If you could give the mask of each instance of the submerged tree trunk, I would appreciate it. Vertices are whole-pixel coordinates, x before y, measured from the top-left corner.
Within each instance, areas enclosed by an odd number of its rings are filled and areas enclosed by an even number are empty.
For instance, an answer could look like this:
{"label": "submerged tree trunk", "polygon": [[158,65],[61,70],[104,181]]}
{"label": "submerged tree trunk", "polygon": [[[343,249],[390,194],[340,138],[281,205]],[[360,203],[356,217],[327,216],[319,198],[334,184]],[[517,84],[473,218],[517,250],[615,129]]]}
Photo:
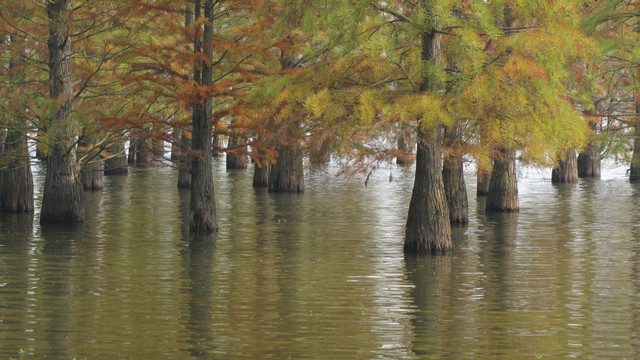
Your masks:
{"label": "submerged tree trunk", "polygon": [[[189,218],[189,230],[199,233],[211,233],[217,231],[218,223],[216,211],[213,178],[212,149],[211,141],[212,137],[212,99],[210,95],[204,95],[193,107],[192,144],[193,155],[191,161],[191,192]],[[195,53],[202,53],[208,60],[213,61],[213,42],[214,0],[204,0],[204,15],[205,21],[202,42],[198,38],[194,47]],[[211,62],[198,61],[195,72],[199,72],[198,67],[202,69],[201,74],[195,77],[197,82],[208,89],[212,85],[213,73],[213,66]],[[195,16],[197,21],[200,17],[201,0],[195,0]]]}
{"label": "submerged tree trunk", "polygon": [[629,180],[634,182],[640,180],[640,125],[635,125],[634,134],[634,142],[633,153],[630,167],[630,171]]}
{"label": "submerged tree trunk", "polygon": [[70,37],[71,31],[73,0],[52,0],[47,2],[47,10],[50,23],[50,36],[48,41],[50,80],[50,97],[55,104],[49,121],[51,125],[48,129],[57,128],[49,153],[43,195],[40,222],[76,223],[84,221],[84,195],[78,174],[74,144],[75,135],[73,125],[68,123],[68,118],[72,109],[73,94],[71,68],[72,60],[71,41]]}
{"label": "submerged tree trunk", "polygon": [[517,184],[516,163],[515,151],[507,149],[501,149],[498,157],[494,159],[493,171],[492,171],[489,189],[487,196],[486,207],[486,211],[505,212],[515,212],[519,211],[519,204]]}
{"label": "submerged tree trunk", "polygon": [[553,168],[552,173],[552,183],[578,183],[578,172],[577,159],[574,150],[570,150],[565,153],[563,157],[559,158],[557,166]]}
{"label": "submerged tree trunk", "polygon": [[111,156],[104,161],[104,175],[124,175],[128,173],[127,158],[125,152],[125,143],[122,141],[116,143],[112,145],[109,149]]}
{"label": "submerged tree trunk", "polygon": [[[237,154],[232,151],[227,153],[226,160],[226,170],[235,169],[246,169],[247,165],[246,158],[242,155]],[[238,139],[234,137],[229,138],[228,148],[232,148],[240,144],[239,143]]]}
{"label": "submerged tree trunk", "polygon": [[[418,127],[415,180],[407,218],[404,247],[404,252],[440,254],[450,251],[452,247],[451,225],[448,206],[442,176],[442,156],[440,134],[441,130],[439,125],[426,134],[421,128],[427,124],[418,123]],[[435,28],[422,34],[422,62],[428,62],[435,68],[439,67],[442,61],[441,42],[442,34],[437,32],[437,23]],[[437,91],[442,87],[436,75],[426,75],[420,85],[420,92],[430,92]],[[428,6],[434,6],[433,2],[429,2]]]}
{"label": "submerged tree trunk", "polygon": [[[0,210],[15,213],[34,212],[34,188],[27,139],[28,132],[26,106],[19,99],[18,102],[9,105],[12,109],[8,116],[9,123],[2,141],[0,164]],[[9,68],[13,83],[18,87],[22,86],[25,80],[23,39],[10,33],[10,61]]]}
{"label": "submerged tree trunk", "polygon": [[[84,190],[91,191],[103,190],[103,171],[101,159],[97,149],[91,149],[89,153],[84,155],[87,159],[85,164],[81,170],[80,179]],[[87,148],[94,147],[86,139],[79,142],[80,148]],[[82,157],[83,154],[79,155]]]}
{"label": "submerged tree trunk", "polygon": [[463,225],[469,223],[468,212],[468,203],[465,180],[464,179],[464,168],[462,154],[451,154],[445,155],[443,163],[443,183],[448,204],[449,212],[449,217],[452,225]]}
{"label": "submerged tree trunk", "polygon": [[[271,165],[267,159],[263,158],[259,160],[261,161],[256,161],[254,166],[253,187],[256,188],[268,188],[269,184],[269,180],[271,169]],[[257,151],[259,155],[265,155],[265,153],[258,149]]]}
{"label": "submerged tree trunk", "polygon": [[278,157],[275,163],[271,165],[268,184],[269,192],[282,192],[299,193],[304,192],[304,181],[302,157],[302,152],[299,145],[281,145],[278,150]]}
{"label": "submerged tree trunk", "polygon": [[153,167],[153,154],[152,147],[150,144],[150,139],[143,138],[139,138],[136,142],[135,164],[141,167]]}
{"label": "submerged tree trunk", "polygon": [[450,217],[442,176],[442,162],[441,146],[436,135],[426,135],[419,131],[416,160],[415,180],[407,220],[404,247],[404,252],[426,253],[437,254],[449,251],[452,247]]}
{"label": "submerged tree trunk", "polygon": [[491,177],[493,166],[493,158],[491,161],[491,167],[487,168],[483,167],[479,162],[477,167],[477,189],[476,194],[478,197],[483,196],[487,196],[489,189]]}
{"label": "submerged tree trunk", "polygon": [[132,139],[134,138],[130,138],[130,145],[128,149],[128,151],[127,160],[128,164],[134,164],[137,162],[138,142],[139,141]]}
{"label": "submerged tree trunk", "polygon": [[186,132],[182,132],[180,143],[178,147],[179,150],[178,155],[179,170],[178,171],[178,182],[177,187],[180,189],[190,189],[191,185],[191,174],[189,166],[191,160],[190,160],[188,155],[191,148],[191,139]]}
{"label": "submerged tree trunk", "polygon": [[600,178],[601,174],[601,160],[595,144],[590,144],[579,154],[577,162],[578,170],[578,174],[579,178]]}
{"label": "submerged tree trunk", "polygon": [[31,170],[27,139],[22,131],[9,129],[7,136],[5,146],[2,156],[2,161],[3,167],[0,171],[0,210],[15,213],[34,212],[34,197],[33,176]]}

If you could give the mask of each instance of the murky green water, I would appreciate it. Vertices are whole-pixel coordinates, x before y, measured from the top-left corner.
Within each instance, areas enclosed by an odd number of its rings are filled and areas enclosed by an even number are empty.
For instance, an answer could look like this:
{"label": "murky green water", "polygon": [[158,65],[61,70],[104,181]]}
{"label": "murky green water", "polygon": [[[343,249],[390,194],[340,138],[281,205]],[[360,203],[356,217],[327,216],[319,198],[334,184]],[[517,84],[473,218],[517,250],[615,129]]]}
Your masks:
{"label": "murky green water", "polygon": [[455,250],[451,255],[439,257],[405,257],[402,252],[403,230],[412,184],[412,174],[393,169],[394,182],[388,183],[389,170],[379,170],[364,188],[362,179],[335,177],[337,168],[309,170],[305,195],[268,194],[251,188],[251,171],[225,172],[222,161],[216,172],[216,187],[221,229],[214,242],[190,239],[183,223],[189,194],[175,189],[176,174],[172,169],[133,170],[128,177],[107,177],[104,192],[87,195],[87,222],[75,229],[39,227],[32,216],[0,216],[0,360],[16,356],[19,348],[26,349],[26,359],[290,359],[528,359],[545,358],[615,359],[640,358],[640,185],[629,185],[622,172],[599,181],[582,181],[576,186],[553,186],[539,176],[525,176],[520,180],[521,214],[485,215],[482,201],[476,203],[474,185],[469,183],[471,225],[455,231]]}

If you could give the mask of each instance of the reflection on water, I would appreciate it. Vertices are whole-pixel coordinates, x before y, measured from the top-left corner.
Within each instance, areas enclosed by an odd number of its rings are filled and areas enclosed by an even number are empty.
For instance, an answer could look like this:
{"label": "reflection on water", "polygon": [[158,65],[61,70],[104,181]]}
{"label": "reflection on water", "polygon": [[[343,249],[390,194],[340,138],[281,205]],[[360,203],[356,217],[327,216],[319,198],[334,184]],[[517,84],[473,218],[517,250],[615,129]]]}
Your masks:
{"label": "reflection on water", "polygon": [[[29,359],[147,359],[253,359],[262,358],[367,359],[374,358],[415,359],[457,358],[463,359],[570,358],[616,359],[640,357],[640,242],[640,186],[618,175],[599,180],[582,180],[576,185],[554,185],[539,176],[524,176],[520,181],[520,214],[484,214],[484,199],[470,198],[470,225],[454,229],[454,253],[438,257],[403,256],[403,230],[412,183],[412,173],[395,168],[391,184],[385,171],[378,171],[364,188],[362,178],[336,177],[336,166],[309,169],[306,194],[269,194],[263,189],[252,189],[251,171],[226,171],[222,161],[215,172],[220,232],[215,236],[192,238],[185,224],[190,192],[176,190],[176,172],[170,169],[132,169],[130,175],[106,178],[104,192],[87,193],[87,223],[73,228],[40,227],[31,215],[0,215],[0,359],[7,359],[23,347]],[[472,173],[466,183],[474,185]]]}

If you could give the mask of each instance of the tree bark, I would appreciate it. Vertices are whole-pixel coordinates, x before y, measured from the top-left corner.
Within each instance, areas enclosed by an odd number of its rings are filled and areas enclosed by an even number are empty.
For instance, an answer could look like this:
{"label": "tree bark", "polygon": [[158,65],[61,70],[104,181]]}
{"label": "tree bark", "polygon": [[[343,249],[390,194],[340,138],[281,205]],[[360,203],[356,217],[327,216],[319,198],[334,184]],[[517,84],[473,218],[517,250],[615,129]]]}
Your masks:
{"label": "tree bark", "polygon": [[[441,130],[438,125],[427,134],[423,129],[424,125],[421,120],[418,125],[416,163],[415,180],[407,218],[404,247],[404,252],[439,254],[450,251],[452,247],[451,225],[448,206],[442,176],[442,155],[440,134]],[[434,28],[422,34],[422,62],[429,62],[435,68],[440,67],[442,60],[441,42],[442,34],[436,31],[439,25],[435,24]],[[440,89],[441,85],[437,77],[432,74],[426,74],[419,87],[421,92],[434,92]],[[434,6],[433,2],[429,2],[428,6]]]}
{"label": "tree bark", "polygon": [[191,139],[187,133],[183,130],[181,137],[180,143],[178,147],[179,148],[178,159],[179,164],[178,177],[178,182],[177,187],[180,189],[190,189],[191,185],[191,173],[189,168],[190,160],[188,156],[189,152],[191,148]]}
{"label": "tree bark", "polygon": [[298,144],[291,144],[289,145],[280,145],[278,149],[278,157],[275,163],[271,165],[269,177],[268,188],[268,192],[278,192],[301,193],[305,191],[304,184],[302,152]]}
{"label": "tree bark", "polygon": [[552,169],[552,183],[578,183],[578,168],[576,155],[574,150],[569,150],[562,157],[558,159],[558,165]]}
{"label": "tree bark", "polygon": [[634,144],[632,158],[630,167],[630,171],[629,180],[633,182],[640,180],[640,125],[635,125],[634,132]]}
{"label": "tree bark", "polygon": [[153,167],[153,154],[152,147],[150,144],[150,139],[140,138],[136,141],[136,146],[135,165],[142,167]]}
{"label": "tree bark", "polygon": [[[253,185],[254,188],[268,188],[269,184],[269,180],[271,169],[271,164],[267,160],[263,158],[259,162],[255,162],[254,168]],[[259,155],[264,155],[264,152],[258,149],[257,151]]]}
{"label": "tree bark", "polygon": [[[28,128],[27,123],[26,105],[19,100],[17,104],[12,105],[13,109],[11,117],[2,144],[0,164],[2,164],[0,171],[0,210],[15,213],[34,212],[34,190],[27,139]],[[18,88],[23,85],[25,76],[24,65],[24,51],[22,38],[10,34],[10,57],[9,72]]]}
{"label": "tree bark", "polygon": [[[193,107],[192,142],[192,149],[194,154],[191,161],[191,191],[189,221],[190,230],[199,233],[211,233],[218,230],[218,221],[216,212],[213,179],[212,148],[212,100],[211,95],[204,95]],[[202,51],[199,43],[194,47],[196,53],[202,52],[207,59],[213,61],[213,40],[214,0],[204,0],[204,13],[205,21],[202,42]],[[213,64],[208,62],[199,61],[195,68],[201,67],[202,71],[200,85],[208,89],[212,85],[213,73]],[[196,22],[200,14],[201,0],[195,0],[195,9]]]}
{"label": "tree bark", "polygon": [[407,138],[410,137],[410,128],[403,125],[401,125],[402,127],[397,137],[397,148],[400,154],[396,158],[396,165],[404,165],[407,163],[408,153],[410,152],[409,149]]}
{"label": "tree bark", "polygon": [[579,178],[600,178],[601,174],[601,160],[595,144],[590,144],[579,154],[577,162],[578,170],[578,174]]}
{"label": "tree bark", "polygon": [[74,144],[75,135],[73,125],[68,123],[67,119],[72,109],[73,96],[72,81],[72,56],[70,35],[71,31],[73,0],[52,0],[47,2],[47,9],[49,21],[50,35],[48,40],[50,81],[50,97],[54,103],[54,108],[49,121],[49,129],[57,128],[48,156],[40,219],[41,223],[53,222],[64,223],[76,223],[84,221],[84,195],[78,174],[78,169]]}
{"label": "tree bark", "polygon": [[[239,155],[233,152],[227,152],[226,161],[226,170],[235,169],[246,169],[247,165],[246,159],[243,155]],[[238,139],[234,137],[229,137],[228,148],[232,148],[240,144]]]}
{"label": "tree bark", "polygon": [[493,172],[492,170],[491,179],[486,204],[486,211],[501,212],[519,212],[519,206],[515,155],[515,151],[507,149],[500,149],[500,155],[494,159]]}
{"label": "tree bark", "polygon": [[486,168],[482,166],[478,162],[477,175],[477,189],[476,194],[478,197],[483,196],[487,196],[489,189],[491,177],[493,166],[493,158],[491,161],[492,166],[490,168]]}
{"label": "tree bark", "polygon": [[127,158],[125,152],[125,145],[123,141],[113,144],[110,148],[110,152],[112,156],[104,160],[104,175],[124,175],[128,173]]}
{"label": "tree bark", "polygon": [[415,180],[407,220],[404,247],[404,252],[438,254],[450,251],[452,247],[451,232],[451,226],[447,201],[442,176],[442,162],[441,146],[436,136],[424,134],[419,130],[417,147]]}
{"label": "tree bark", "polygon": [[469,222],[468,211],[468,203],[465,180],[464,179],[464,172],[462,155],[458,154],[452,154],[444,156],[443,167],[443,182],[449,209],[449,217],[452,225],[464,225]]}

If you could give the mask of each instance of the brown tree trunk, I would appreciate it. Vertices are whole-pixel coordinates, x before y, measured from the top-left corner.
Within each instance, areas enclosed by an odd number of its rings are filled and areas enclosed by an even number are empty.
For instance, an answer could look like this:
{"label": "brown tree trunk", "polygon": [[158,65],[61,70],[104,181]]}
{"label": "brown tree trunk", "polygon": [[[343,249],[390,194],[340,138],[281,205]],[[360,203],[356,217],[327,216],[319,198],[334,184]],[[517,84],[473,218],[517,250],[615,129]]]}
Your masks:
{"label": "brown tree trunk", "polygon": [[[271,165],[266,159],[262,158],[259,162],[255,162],[254,168],[253,185],[254,188],[268,188],[269,184],[269,180],[271,169]],[[259,155],[264,155],[264,152],[258,149],[257,151]]]}
{"label": "brown tree trunk", "polygon": [[141,167],[153,167],[153,154],[152,147],[150,144],[150,139],[141,138],[136,141],[136,147],[135,164]]}
{"label": "brown tree trunk", "polygon": [[292,144],[290,145],[280,145],[278,151],[278,157],[275,163],[271,165],[268,186],[269,192],[280,192],[299,193],[304,192],[304,178],[303,171],[302,152],[298,144]]}
{"label": "brown tree trunk", "polygon": [[464,225],[469,222],[468,213],[468,202],[465,182],[464,177],[463,162],[462,155],[456,154],[444,156],[443,167],[443,183],[448,204],[449,212],[449,217],[452,225]]}
{"label": "brown tree trunk", "polygon": [[590,144],[579,154],[577,162],[578,170],[578,174],[579,178],[600,178],[601,174],[601,161],[600,156],[596,148],[595,144]]}
{"label": "brown tree trunk", "polygon": [[[87,154],[80,154],[81,157],[86,155],[86,162],[80,172],[80,180],[85,191],[97,191],[103,189],[103,173],[102,162],[96,148],[92,150]],[[93,146],[90,141],[85,140],[79,141],[80,148],[89,148]]]}
{"label": "brown tree trunk", "polygon": [[134,164],[137,162],[138,142],[138,141],[131,138],[130,139],[130,145],[128,151],[127,160],[128,164]]}
{"label": "brown tree trunk", "polygon": [[410,137],[410,133],[411,129],[408,127],[403,126],[399,133],[397,139],[397,148],[400,154],[396,158],[396,165],[405,165],[407,162],[409,151],[410,153],[407,138]]}
{"label": "brown tree trunk", "polygon": [[321,165],[328,164],[331,159],[331,138],[327,133],[322,133],[317,135],[312,135],[308,155],[309,153],[309,163],[312,165]]}
{"label": "brown tree trunk", "polygon": [[494,163],[491,178],[486,204],[486,211],[503,212],[519,212],[519,206],[515,155],[515,151],[501,148],[499,156],[494,159]]}
{"label": "brown tree trunk", "polygon": [[[199,233],[211,233],[218,230],[218,221],[216,211],[213,178],[212,147],[211,143],[212,135],[212,99],[210,95],[206,95],[197,102],[193,107],[192,144],[193,155],[191,162],[191,192],[189,218],[189,230]],[[204,14],[205,20],[202,41],[195,44],[194,49],[196,53],[202,52],[207,59],[213,60],[213,42],[214,0],[204,0]],[[208,88],[212,85],[213,73],[213,66],[210,62],[198,61],[196,69],[201,66],[202,71],[199,83],[204,87]],[[200,16],[201,0],[195,0],[195,16],[197,21]],[[200,77],[195,75],[196,80]]]}
{"label": "brown tree trunk", "polygon": [[[235,169],[246,169],[247,165],[246,158],[242,155],[237,154],[233,152],[227,152],[226,161],[226,170]],[[228,148],[232,148],[240,144],[238,139],[234,137],[229,137]]]}
{"label": "brown tree trunk", "polygon": [[0,171],[0,210],[15,213],[34,212],[34,192],[33,181],[28,150],[27,138],[22,131],[9,129],[8,132],[4,150],[2,154],[2,163],[6,164]]}
{"label": "brown tree trunk", "polygon": [[578,183],[578,172],[577,159],[574,150],[568,150],[562,158],[558,159],[558,165],[552,169],[552,183]]}
{"label": "brown tree trunk", "polygon": [[[34,212],[34,190],[27,139],[28,128],[27,123],[26,105],[20,101],[9,106],[14,109],[8,115],[9,124],[2,137],[1,155],[0,162],[1,166],[0,171],[0,210],[15,213]],[[9,68],[13,83],[18,87],[23,85],[25,80],[23,39],[10,33],[10,61]]]}
{"label": "brown tree trunk", "polygon": [[62,223],[76,223],[84,221],[84,195],[78,173],[74,143],[75,134],[73,126],[67,120],[72,109],[73,96],[71,67],[72,62],[71,39],[70,40],[72,18],[73,0],[52,0],[47,2],[47,9],[49,21],[50,35],[48,40],[50,81],[50,97],[55,105],[51,116],[49,129],[57,128],[48,156],[40,219],[41,223],[53,222]]}
{"label": "brown tree trunk", "polygon": [[493,158],[490,163],[492,164],[490,168],[486,168],[482,166],[478,162],[477,177],[477,189],[476,194],[478,197],[483,196],[487,196],[489,189],[493,164]]}
{"label": "brown tree trunk", "polygon": [[442,176],[442,158],[440,142],[436,135],[426,135],[419,131],[416,158],[416,165],[415,180],[407,220],[404,247],[404,252],[438,254],[447,252],[452,249],[451,225],[448,206]]}
{"label": "brown tree trunk", "polygon": [[124,175],[128,173],[127,158],[125,152],[125,145],[123,141],[114,144],[110,147],[109,151],[112,156],[104,160],[104,175]]}
{"label": "brown tree trunk", "polygon": [[191,148],[191,139],[185,130],[183,131],[181,137],[180,143],[178,147],[179,148],[178,157],[179,160],[178,181],[177,187],[180,189],[190,189],[191,185],[191,174],[189,166],[191,161],[188,155]]}
{"label": "brown tree trunk", "polygon": [[[404,252],[440,254],[450,251],[452,247],[451,225],[448,206],[442,176],[442,156],[440,134],[441,130],[438,126],[429,133],[425,133],[420,127],[426,124],[419,124],[417,139],[416,168],[414,185],[407,218],[404,247]],[[437,23],[433,30],[422,33],[422,62],[430,62],[434,68],[440,67],[442,61],[441,42],[442,35],[436,31]],[[440,90],[441,85],[436,76],[426,75],[420,85],[420,92],[431,92]],[[434,7],[434,2],[430,1],[428,5]]]}
{"label": "brown tree trunk", "polygon": [[640,180],[640,125],[636,125],[634,131],[634,144],[632,158],[630,167],[630,171],[629,180],[633,182]]}

